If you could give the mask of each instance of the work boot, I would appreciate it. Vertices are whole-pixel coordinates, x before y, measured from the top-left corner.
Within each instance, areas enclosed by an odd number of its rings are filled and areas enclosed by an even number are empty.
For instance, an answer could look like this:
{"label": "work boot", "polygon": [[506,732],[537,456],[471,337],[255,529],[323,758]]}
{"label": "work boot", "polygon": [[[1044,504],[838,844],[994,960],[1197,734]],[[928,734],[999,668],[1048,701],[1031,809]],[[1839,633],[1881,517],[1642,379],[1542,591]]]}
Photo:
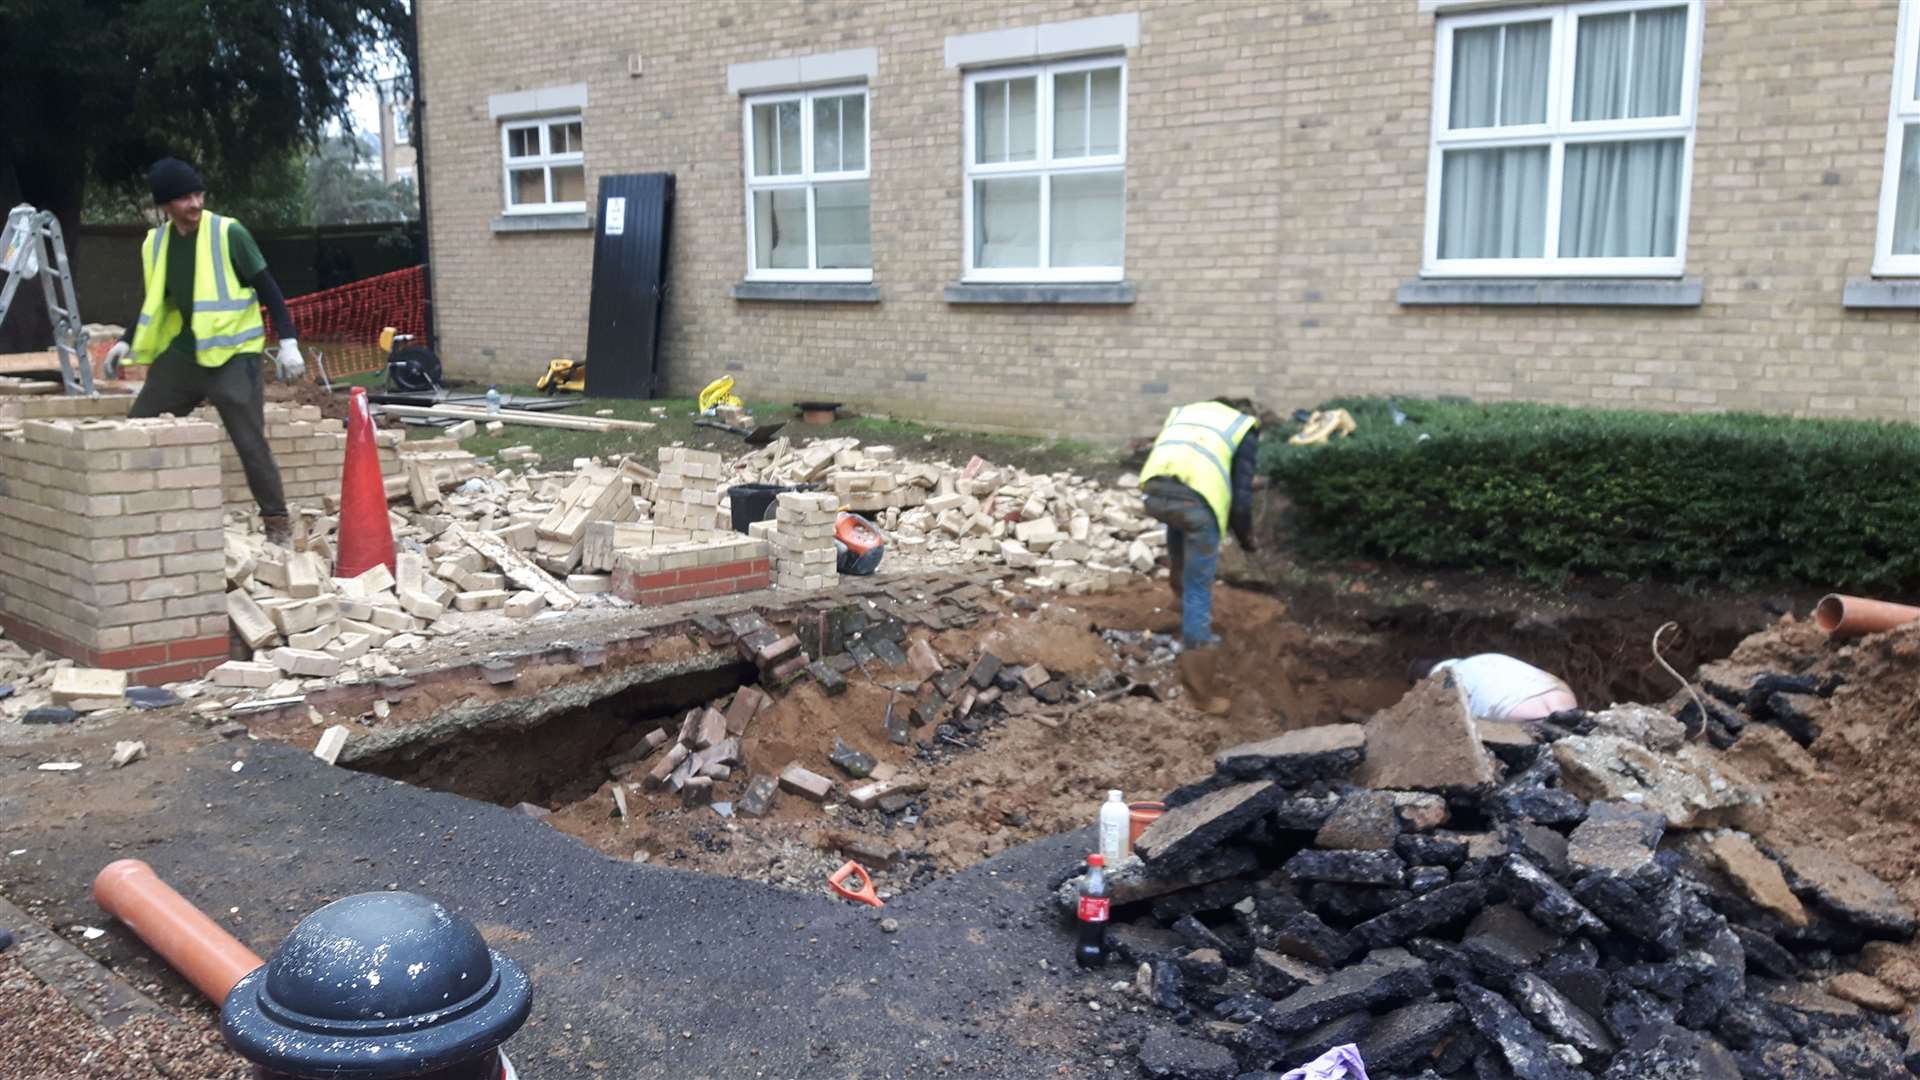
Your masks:
{"label": "work boot", "polygon": [[1183,686],[1191,698],[1192,707],[1207,714],[1219,716],[1227,715],[1231,709],[1231,698],[1221,693],[1217,677],[1218,646],[1206,646],[1185,650],[1180,653],[1176,662]]}
{"label": "work boot", "polygon": [[290,519],[286,514],[279,515],[262,515],[260,519],[267,542],[285,547],[290,544],[291,538]]}

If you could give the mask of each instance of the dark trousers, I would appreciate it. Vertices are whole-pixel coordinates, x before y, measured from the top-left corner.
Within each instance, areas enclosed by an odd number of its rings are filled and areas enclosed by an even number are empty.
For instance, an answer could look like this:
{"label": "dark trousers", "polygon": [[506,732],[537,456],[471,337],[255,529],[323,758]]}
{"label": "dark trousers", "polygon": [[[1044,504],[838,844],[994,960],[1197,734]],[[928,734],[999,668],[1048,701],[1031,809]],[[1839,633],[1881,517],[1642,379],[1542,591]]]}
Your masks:
{"label": "dark trousers", "polygon": [[216,409],[242,464],[249,488],[263,517],[283,516],[287,513],[281,477],[267,438],[264,417],[264,388],[259,353],[237,354],[219,368],[200,367],[191,355],[170,350],[162,353],[152,364],[129,414],[130,418],[148,418],[166,414],[185,416],[205,402]]}

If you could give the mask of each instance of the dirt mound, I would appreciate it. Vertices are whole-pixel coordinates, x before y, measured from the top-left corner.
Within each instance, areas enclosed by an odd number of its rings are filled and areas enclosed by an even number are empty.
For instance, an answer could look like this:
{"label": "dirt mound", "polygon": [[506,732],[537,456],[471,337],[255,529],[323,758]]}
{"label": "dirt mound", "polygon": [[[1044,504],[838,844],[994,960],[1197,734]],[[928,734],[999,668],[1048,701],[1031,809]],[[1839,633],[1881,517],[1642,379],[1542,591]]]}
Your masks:
{"label": "dirt mound", "polygon": [[1912,809],[1920,797],[1920,632],[1920,623],[1858,640],[1830,639],[1811,623],[1790,617],[1742,642],[1724,662],[1703,666],[1699,679],[1710,686],[1748,687],[1756,677],[1777,674],[1808,677],[1826,687],[1838,679],[1829,696],[1788,695],[1818,732],[1804,751],[1781,731],[1750,727],[1726,754],[1729,760],[1767,790],[1770,821],[1766,834],[1783,842],[1810,843],[1843,852],[1893,885],[1907,903],[1920,905],[1920,834],[1912,829]]}

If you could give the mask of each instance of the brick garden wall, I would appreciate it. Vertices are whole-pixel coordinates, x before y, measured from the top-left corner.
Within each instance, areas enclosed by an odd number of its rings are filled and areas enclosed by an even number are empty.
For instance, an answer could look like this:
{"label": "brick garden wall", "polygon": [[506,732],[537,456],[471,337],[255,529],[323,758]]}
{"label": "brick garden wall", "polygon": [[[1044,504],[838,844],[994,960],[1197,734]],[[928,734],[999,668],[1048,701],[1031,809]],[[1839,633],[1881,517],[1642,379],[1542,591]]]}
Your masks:
{"label": "brick garden wall", "polygon": [[186,420],[25,421],[17,438],[0,439],[0,624],[13,639],[87,664],[133,671],[137,681],[153,684],[195,676],[226,659],[229,623],[224,606],[224,543],[219,476],[219,426]]}
{"label": "brick garden wall", "polygon": [[[1844,311],[1841,287],[1871,265],[1898,0],[1711,0],[1707,5],[1686,274],[1703,279],[1707,301],[1697,309],[1400,307],[1393,293],[1420,270],[1435,23],[1410,0],[1132,0],[894,0],[886,5],[778,0],[659,0],[637,21],[628,6],[600,0],[527,5],[421,0],[434,284],[443,358],[457,376],[529,382],[553,355],[584,356],[592,233],[493,234],[502,205],[499,131],[487,113],[488,94],[585,81],[588,191],[606,173],[667,170],[678,175],[664,354],[670,389],[686,395],[726,371],[754,402],[828,398],[973,424],[1114,438],[1149,428],[1172,402],[1242,392],[1291,408],[1337,393],[1467,394],[1476,398],[1892,417],[1920,416],[1920,313]],[[1128,307],[954,306],[941,299],[961,265],[961,73],[944,67],[945,36],[1124,12],[1140,13],[1140,44],[1128,54],[1126,273],[1139,298]],[[875,305],[735,301],[728,291],[745,273],[740,102],[725,89],[728,64],[872,46],[880,56],[870,95]],[[640,78],[626,73],[632,52],[644,59]]]}

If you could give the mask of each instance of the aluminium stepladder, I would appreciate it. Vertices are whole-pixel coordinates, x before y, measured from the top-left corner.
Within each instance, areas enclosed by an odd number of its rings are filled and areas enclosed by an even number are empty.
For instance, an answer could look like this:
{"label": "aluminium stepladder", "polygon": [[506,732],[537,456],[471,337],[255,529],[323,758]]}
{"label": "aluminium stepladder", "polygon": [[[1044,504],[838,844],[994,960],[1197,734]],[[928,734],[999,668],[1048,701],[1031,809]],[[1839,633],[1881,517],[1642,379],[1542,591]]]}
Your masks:
{"label": "aluminium stepladder", "polygon": [[45,300],[53,322],[54,347],[58,357],[64,389],[70,395],[95,393],[92,364],[87,350],[88,335],[81,321],[62,231],[55,214],[21,203],[9,212],[4,229],[0,231],[0,270],[7,274],[4,288],[0,288],[0,321],[5,318],[22,280],[40,277]]}

